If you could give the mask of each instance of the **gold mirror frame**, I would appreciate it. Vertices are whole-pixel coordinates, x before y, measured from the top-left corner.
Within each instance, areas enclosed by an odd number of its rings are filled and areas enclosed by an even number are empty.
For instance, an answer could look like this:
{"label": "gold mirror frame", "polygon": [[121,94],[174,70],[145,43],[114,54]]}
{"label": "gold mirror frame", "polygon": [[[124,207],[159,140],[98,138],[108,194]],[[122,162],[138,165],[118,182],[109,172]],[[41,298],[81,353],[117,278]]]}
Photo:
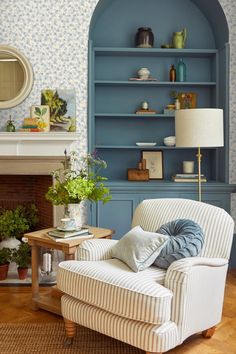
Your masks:
{"label": "gold mirror frame", "polygon": [[28,60],[20,51],[13,47],[6,45],[0,45],[0,52],[4,53],[8,55],[11,55],[18,59],[22,67],[24,74],[24,82],[22,87],[18,95],[13,98],[9,100],[4,101],[0,101],[0,109],[6,109],[14,107],[24,101],[24,100],[29,94],[32,88],[33,84],[33,72],[32,67],[29,61]]}

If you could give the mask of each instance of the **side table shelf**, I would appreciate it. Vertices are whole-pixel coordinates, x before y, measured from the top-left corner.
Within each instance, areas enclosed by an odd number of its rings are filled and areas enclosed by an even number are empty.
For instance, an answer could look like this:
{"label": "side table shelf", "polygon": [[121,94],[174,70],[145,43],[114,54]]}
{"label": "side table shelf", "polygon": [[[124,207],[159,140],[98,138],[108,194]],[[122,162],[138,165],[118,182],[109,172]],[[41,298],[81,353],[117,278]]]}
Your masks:
{"label": "side table shelf", "polygon": [[[65,255],[65,260],[71,260],[75,259],[75,253],[77,248],[86,238],[81,237],[81,239],[70,240],[61,242],[56,242],[48,238],[46,234],[49,230],[53,230],[53,228],[45,229],[25,234],[24,237],[28,238],[28,242],[31,247],[32,251],[32,305],[34,310],[38,310],[40,308],[52,312],[56,314],[61,315],[61,311],[60,300],[62,293],[54,286],[46,293],[40,295],[39,286],[39,276],[38,272],[39,266],[39,251],[41,247],[54,249],[61,250]],[[113,231],[109,229],[97,228],[88,226],[89,230],[94,236],[94,238],[111,238]]]}

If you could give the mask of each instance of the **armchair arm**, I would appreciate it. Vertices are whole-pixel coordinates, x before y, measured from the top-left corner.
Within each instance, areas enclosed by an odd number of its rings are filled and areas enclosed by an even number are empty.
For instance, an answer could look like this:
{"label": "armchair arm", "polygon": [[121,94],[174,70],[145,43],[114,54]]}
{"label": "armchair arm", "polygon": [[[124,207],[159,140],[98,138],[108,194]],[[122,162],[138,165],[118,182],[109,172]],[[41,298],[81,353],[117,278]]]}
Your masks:
{"label": "armchair arm", "polygon": [[179,332],[180,343],[192,334],[205,330],[218,324],[221,320],[225,283],[228,264],[228,260],[220,258],[191,257],[182,259],[172,263],[168,269],[165,280],[165,286],[173,292],[173,297],[171,313],[171,320],[177,324]]}
{"label": "armchair arm", "polygon": [[75,259],[79,261],[97,261],[109,259],[111,258],[111,250],[114,245],[118,242],[118,240],[102,239],[88,239],[90,240],[85,240],[77,249],[75,256]]}

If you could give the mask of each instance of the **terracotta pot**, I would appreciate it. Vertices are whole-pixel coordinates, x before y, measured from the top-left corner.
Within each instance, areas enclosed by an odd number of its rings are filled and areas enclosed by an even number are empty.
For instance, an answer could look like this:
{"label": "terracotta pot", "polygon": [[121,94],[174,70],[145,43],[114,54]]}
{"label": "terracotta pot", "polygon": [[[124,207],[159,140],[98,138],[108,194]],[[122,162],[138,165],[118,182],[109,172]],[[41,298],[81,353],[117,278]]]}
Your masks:
{"label": "terracotta pot", "polygon": [[19,268],[18,266],[17,271],[18,269],[18,275],[20,280],[23,280],[27,278],[28,270],[28,268]]}
{"label": "terracotta pot", "polygon": [[2,265],[0,265],[0,280],[5,280],[7,277],[9,267],[9,263]]}

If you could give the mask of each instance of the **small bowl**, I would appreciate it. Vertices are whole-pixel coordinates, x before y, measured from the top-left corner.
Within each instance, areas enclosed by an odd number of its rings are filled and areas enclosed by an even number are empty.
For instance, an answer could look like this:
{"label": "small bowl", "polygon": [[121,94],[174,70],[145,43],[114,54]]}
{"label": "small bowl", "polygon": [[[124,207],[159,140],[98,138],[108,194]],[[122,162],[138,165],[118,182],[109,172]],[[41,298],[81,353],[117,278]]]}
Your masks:
{"label": "small bowl", "polygon": [[175,136],[168,136],[170,137],[166,137],[163,139],[164,145],[169,146],[174,146],[176,142],[176,140]]}

